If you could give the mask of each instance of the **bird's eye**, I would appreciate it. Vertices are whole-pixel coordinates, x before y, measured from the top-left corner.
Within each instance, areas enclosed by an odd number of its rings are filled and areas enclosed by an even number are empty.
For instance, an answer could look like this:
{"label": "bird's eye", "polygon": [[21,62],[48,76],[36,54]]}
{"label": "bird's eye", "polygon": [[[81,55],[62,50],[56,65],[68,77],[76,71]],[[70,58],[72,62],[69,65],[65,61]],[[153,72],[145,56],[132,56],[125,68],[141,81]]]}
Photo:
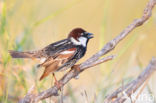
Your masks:
{"label": "bird's eye", "polygon": [[85,34],[83,33],[79,34],[82,36]]}

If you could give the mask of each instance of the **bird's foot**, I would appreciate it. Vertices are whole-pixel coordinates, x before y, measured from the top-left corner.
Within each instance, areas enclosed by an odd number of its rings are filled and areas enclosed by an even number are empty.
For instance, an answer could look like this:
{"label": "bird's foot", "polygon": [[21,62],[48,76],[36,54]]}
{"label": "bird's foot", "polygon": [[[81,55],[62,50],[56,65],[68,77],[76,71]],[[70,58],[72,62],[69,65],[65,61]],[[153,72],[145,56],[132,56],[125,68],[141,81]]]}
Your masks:
{"label": "bird's foot", "polygon": [[[74,71],[76,72],[80,72],[81,71],[79,66],[81,65],[79,64],[77,65],[72,66],[71,70],[72,69],[76,70]],[[73,78],[78,79],[79,79],[79,75],[77,75]]]}
{"label": "bird's foot", "polygon": [[54,84],[60,91],[63,84],[57,80],[54,73],[53,72],[54,81],[55,80]]}
{"label": "bird's foot", "polygon": [[54,84],[61,92],[62,85],[64,84],[60,83],[62,82],[56,81],[55,80]]}
{"label": "bird's foot", "polygon": [[74,69],[79,72],[81,71],[79,66],[81,65],[79,64],[72,66],[71,70],[72,69]]}

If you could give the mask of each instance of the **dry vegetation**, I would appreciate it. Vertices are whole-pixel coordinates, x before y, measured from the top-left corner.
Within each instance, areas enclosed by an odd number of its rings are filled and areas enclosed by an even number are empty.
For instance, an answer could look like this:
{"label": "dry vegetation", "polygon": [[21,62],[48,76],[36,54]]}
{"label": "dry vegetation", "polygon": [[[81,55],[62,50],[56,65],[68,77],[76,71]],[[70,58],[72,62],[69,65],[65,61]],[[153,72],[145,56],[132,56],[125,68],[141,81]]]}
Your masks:
{"label": "dry vegetation", "polygon": [[[77,0],[61,1],[53,0],[55,1],[47,0],[46,1],[40,0],[11,0],[13,1],[6,0],[2,0],[0,3],[0,102],[6,103],[10,103],[17,102],[19,98],[27,93],[29,88],[33,85],[37,86],[36,87],[36,92],[40,92],[52,86],[53,80],[50,76],[44,80],[39,83],[38,79],[42,70],[43,69],[36,69],[35,62],[26,60],[15,60],[10,57],[7,51],[10,49],[19,50],[28,50],[37,49],[42,47],[50,43],[60,39],[65,38],[67,33],[74,27],[82,27],[95,34],[95,38],[89,43],[87,54],[80,62],[84,61],[92,55],[97,51],[99,51],[102,46],[113,38],[135,18],[139,18],[142,14],[142,10],[144,9],[145,5],[148,1],[146,0],[120,0],[116,1],[108,0],[99,0],[95,1],[85,0]],[[152,56],[156,56],[156,51],[155,47],[156,43],[155,39],[156,37],[155,32],[156,34],[156,15],[154,9],[153,15],[147,23],[143,26],[130,34],[112,53],[117,55],[116,59],[110,62],[94,67],[95,69],[88,70],[81,74],[79,80],[72,80],[65,86],[64,91],[64,102],[73,103],[80,103],[85,101],[87,103],[101,103],[106,95],[111,92],[120,85],[124,82],[124,84],[130,81],[139,74],[143,67],[145,67]],[[145,91],[155,97],[156,93],[156,83],[154,78],[155,74],[147,85],[147,90]],[[60,97],[54,97],[41,102],[51,102],[49,101],[58,102],[60,99]],[[59,78],[65,73],[57,73],[57,77]]]}

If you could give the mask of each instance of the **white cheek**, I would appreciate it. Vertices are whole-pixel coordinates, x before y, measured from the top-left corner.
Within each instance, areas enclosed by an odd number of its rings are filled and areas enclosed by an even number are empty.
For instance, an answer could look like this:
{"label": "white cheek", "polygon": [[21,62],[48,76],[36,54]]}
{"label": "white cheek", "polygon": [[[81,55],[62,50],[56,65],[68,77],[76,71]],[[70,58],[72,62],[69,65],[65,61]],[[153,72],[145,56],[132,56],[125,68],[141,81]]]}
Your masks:
{"label": "white cheek", "polygon": [[71,36],[71,41],[76,45],[81,45],[81,42],[80,42],[76,40],[72,37]]}
{"label": "white cheek", "polygon": [[86,47],[87,39],[88,38],[82,37],[81,37],[77,40],[79,40],[82,46]]}
{"label": "white cheek", "polygon": [[79,41],[78,41],[73,38],[71,38],[71,41],[76,45],[81,45],[85,47],[86,47],[87,39],[88,38],[82,37],[78,38]]}

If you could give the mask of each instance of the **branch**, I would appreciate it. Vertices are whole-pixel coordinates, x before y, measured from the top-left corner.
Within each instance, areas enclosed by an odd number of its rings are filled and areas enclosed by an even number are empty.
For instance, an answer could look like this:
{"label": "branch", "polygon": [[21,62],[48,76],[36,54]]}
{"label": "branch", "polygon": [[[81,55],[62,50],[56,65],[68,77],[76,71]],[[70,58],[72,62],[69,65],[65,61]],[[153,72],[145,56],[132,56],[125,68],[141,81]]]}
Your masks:
{"label": "branch", "polygon": [[[149,19],[152,13],[152,10],[156,3],[156,0],[149,0],[149,1],[145,9],[142,17],[133,21],[133,22],[129,25],[116,37],[105,45],[102,49],[87,60],[75,68],[78,68],[76,69],[72,69],[63,76],[59,81],[62,85],[61,87],[62,87],[73,78],[75,77],[85,70],[93,66],[100,64],[109,60],[113,59],[114,56],[109,56],[105,58],[100,59],[101,57],[114,49],[119,42],[123,39],[132,31],[137,27],[142,25],[143,23]],[[34,103],[49,97],[53,96],[57,96],[60,88],[57,88],[55,84],[53,87],[46,90],[38,94],[27,94],[24,98],[20,100],[20,103],[30,103],[34,102]]]}
{"label": "branch", "polygon": [[[146,68],[137,78],[137,79],[134,80],[123,87],[118,88],[115,92],[110,95],[107,96],[104,102],[105,103],[122,103],[128,98],[125,98],[125,95],[129,97],[130,98],[132,94],[136,92],[135,91],[145,83],[148,83],[145,81],[149,80],[149,79],[151,76],[156,70],[156,58],[152,58],[152,59],[149,64]],[[124,95],[120,95],[122,94],[124,93]]]}

